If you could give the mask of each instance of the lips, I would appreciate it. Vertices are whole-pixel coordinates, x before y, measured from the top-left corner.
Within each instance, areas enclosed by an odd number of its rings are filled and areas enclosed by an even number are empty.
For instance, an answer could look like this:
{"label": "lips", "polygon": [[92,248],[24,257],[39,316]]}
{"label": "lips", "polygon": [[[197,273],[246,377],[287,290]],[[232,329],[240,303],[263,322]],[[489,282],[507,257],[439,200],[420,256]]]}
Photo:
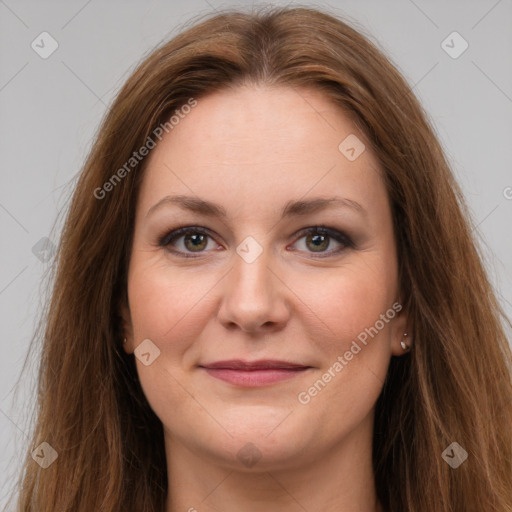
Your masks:
{"label": "lips", "polygon": [[269,370],[276,369],[291,370],[297,370],[309,368],[309,366],[284,361],[272,360],[262,360],[250,362],[241,360],[230,360],[228,361],[222,361],[201,365],[200,366],[204,368],[211,369],[244,370],[242,371]]}
{"label": "lips", "polygon": [[299,376],[311,368],[311,367],[296,363],[274,360],[262,360],[250,362],[241,360],[231,360],[211,363],[199,366],[210,376],[238,387],[260,387],[270,385]]}

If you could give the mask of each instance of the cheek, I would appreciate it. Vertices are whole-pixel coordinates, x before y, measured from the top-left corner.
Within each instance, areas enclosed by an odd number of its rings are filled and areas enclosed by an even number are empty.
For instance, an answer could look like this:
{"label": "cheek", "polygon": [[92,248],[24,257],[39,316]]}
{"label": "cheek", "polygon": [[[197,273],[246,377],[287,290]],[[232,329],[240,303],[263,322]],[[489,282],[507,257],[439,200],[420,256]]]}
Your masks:
{"label": "cheek", "polygon": [[[379,319],[392,305],[396,299],[396,270],[394,266],[390,265],[376,257],[371,256],[360,260],[356,263],[344,266],[337,272],[330,273],[328,278],[311,280],[302,279],[300,295],[305,297],[304,302],[315,315],[309,316],[328,337],[322,340],[323,347],[329,351],[343,349],[353,341],[361,333],[375,324]],[[382,331],[386,331],[388,323]]]}
{"label": "cheek", "polygon": [[173,424],[173,419],[168,417],[170,411],[177,417],[189,415],[193,413],[199,418],[203,412],[194,400],[190,400],[188,389],[184,384],[182,363],[190,347],[191,340],[198,339],[206,321],[211,315],[207,315],[208,305],[208,295],[204,295],[215,283],[208,283],[208,277],[201,278],[201,288],[193,284],[199,278],[188,276],[186,272],[175,272],[159,263],[140,262],[134,261],[133,270],[129,273],[128,290],[135,348],[142,340],[149,339],[160,349],[160,355],[150,365],[146,366],[136,358],[137,373],[145,396],[153,410],[167,425]]}
{"label": "cheek", "polygon": [[374,405],[382,389],[389,364],[391,328],[396,312],[392,307],[395,302],[396,274],[394,267],[380,264],[375,256],[372,266],[367,264],[371,258],[361,265],[346,266],[338,275],[324,280],[323,289],[309,288],[308,306],[316,313],[308,330],[314,329],[313,324],[324,334],[314,337],[318,352],[322,354],[322,364],[319,373],[301,389],[300,402],[310,408],[309,413],[323,423],[326,430],[336,432],[341,428],[351,429],[366,416]]}
{"label": "cheek", "polygon": [[128,290],[130,301],[130,307],[135,340],[136,344],[147,337],[155,342],[163,352],[171,349],[176,352],[184,350],[183,342],[199,333],[208,317],[207,311],[209,307],[208,292],[215,284],[213,277],[206,274],[200,278],[196,275],[190,275],[185,271],[177,272],[161,264],[155,265],[134,263],[134,271],[129,274]]}

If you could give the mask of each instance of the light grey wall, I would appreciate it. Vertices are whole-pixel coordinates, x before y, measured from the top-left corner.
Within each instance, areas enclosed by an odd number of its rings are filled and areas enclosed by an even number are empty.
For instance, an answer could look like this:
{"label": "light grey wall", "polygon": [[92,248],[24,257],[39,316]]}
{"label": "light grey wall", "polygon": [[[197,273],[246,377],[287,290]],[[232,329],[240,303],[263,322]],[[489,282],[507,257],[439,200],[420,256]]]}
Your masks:
{"label": "light grey wall", "polygon": [[[50,233],[52,226],[62,208],[103,114],[130,71],[155,44],[174,35],[179,25],[194,16],[227,6],[251,6],[251,1],[223,3],[219,0],[125,1],[76,0],[58,1],[0,0],[0,222],[2,246],[0,257],[1,356],[0,363],[0,509],[6,500],[30,423],[26,401],[30,396],[35,368],[28,371],[19,388],[17,401],[14,392],[40,307],[40,282],[59,232]],[[379,43],[406,77],[434,121],[439,136],[469,202],[483,240],[488,267],[505,310],[512,316],[512,0],[453,1],[399,0],[333,0],[329,2],[308,2],[355,20]],[[451,35],[456,30],[463,38]],[[58,48],[48,55],[56,43]]]}

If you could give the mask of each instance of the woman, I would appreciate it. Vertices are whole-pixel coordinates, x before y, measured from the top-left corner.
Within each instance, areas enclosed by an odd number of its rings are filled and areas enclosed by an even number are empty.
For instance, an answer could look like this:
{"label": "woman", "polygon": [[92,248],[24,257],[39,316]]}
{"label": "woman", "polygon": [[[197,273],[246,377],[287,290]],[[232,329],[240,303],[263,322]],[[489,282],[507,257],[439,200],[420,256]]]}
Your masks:
{"label": "woman", "polygon": [[40,378],[38,418],[21,485],[18,509],[25,511],[260,511],[510,511],[512,507],[512,416],[511,353],[502,325],[506,320],[492,291],[473,240],[464,202],[425,114],[403,78],[381,52],[353,28],[326,13],[309,8],[271,8],[252,15],[228,10],[197,23],[152,53],[130,77],[107,114],[76,188],[58,251],[56,280],[46,322]]}

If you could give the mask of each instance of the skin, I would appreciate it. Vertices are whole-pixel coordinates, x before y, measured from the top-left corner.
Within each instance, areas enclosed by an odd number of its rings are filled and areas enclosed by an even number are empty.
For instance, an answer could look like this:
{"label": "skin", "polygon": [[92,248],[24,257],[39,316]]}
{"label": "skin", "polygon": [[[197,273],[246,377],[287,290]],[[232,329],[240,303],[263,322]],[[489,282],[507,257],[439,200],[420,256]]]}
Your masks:
{"label": "skin", "polygon": [[[291,512],[309,510],[345,512],[378,511],[371,460],[374,407],[383,385],[391,356],[404,354],[399,344],[407,330],[407,317],[403,310],[378,331],[331,381],[306,404],[299,403],[298,394],[308,390],[351,346],[361,332],[370,327],[396,302],[400,303],[396,254],[390,206],[379,163],[350,117],[316,90],[251,85],[207,95],[168,133],[150,154],[138,200],[128,280],[129,305],[124,311],[127,342],[124,350],[131,354],[142,341],[148,338],[161,352],[147,367],[137,356],[137,370],[146,398],[164,426],[169,482],[168,511],[208,511]],[[228,359],[280,359],[313,367],[287,380],[256,388],[241,388],[212,377],[197,365]],[[280,212],[288,201],[339,196],[359,203],[365,213],[349,207],[330,207],[317,212],[281,219]],[[226,218],[204,216],[168,203],[147,212],[167,195],[186,195],[217,203],[226,210]],[[199,249],[182,235],[165,248],[158,244],[160,237],[181,226],[200,226],[210,230]],[[320,250],[302,229],[323,225],[350,235],[356,245],[348,247],[329,236],[320,241]],[[366,144],[366,151],[350,162],[337,147],[351,133]],[[263,252],[249,264],[235,249],[250,235],[258,242]],[[261,458],[249,468],[236,455],[249,442]],[[170,248],[192,256],[187,259],[171,252]]]}

